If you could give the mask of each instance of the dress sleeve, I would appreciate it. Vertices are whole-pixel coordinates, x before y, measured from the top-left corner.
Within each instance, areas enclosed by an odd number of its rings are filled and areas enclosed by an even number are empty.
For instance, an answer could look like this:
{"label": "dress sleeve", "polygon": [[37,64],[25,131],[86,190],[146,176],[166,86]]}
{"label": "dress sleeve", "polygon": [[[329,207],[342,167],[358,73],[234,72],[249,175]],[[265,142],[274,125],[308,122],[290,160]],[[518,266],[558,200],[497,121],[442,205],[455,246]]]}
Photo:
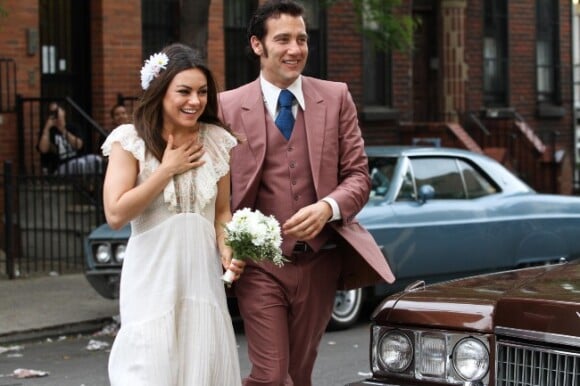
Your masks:
{"label": "dress sleeve", "polygon": [[220,178],[229,172],[230,164],[230,155],[231,149],[237,145],[237,141],[236,138],[223,128],[216,126],[209,126],[208,129],[206,143],[206,150],[208,151],[211,158],[214,171],[218,178]]}
{"label": "dress sleeve", "polygon": [[123,149],[132,153],[135,158],[141,162],[145,162],[145,144],[141,137],[140,138],[133,124],[125,124],[117,127],[107,136],[101,148],[102,152],[104,156],[109,156],[111,151],[112,144],[115,142],[119,142]]}

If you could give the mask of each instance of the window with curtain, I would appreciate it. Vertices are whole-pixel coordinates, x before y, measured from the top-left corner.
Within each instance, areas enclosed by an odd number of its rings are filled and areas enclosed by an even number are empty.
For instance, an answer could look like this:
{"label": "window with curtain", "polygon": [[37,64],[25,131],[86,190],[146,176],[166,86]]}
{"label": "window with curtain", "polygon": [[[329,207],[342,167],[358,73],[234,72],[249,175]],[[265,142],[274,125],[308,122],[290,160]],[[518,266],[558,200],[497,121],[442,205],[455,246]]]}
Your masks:
{"label": "window with curtain", "polygon": [[559,43],[558,34],[559,30],[558,13],[557,9],[559,2],[556,0],[536,0],[536,66],[537,88],[537,100],[541,103],[559,103],[559,78]]}
{"label": "window with curtain", "polygon": [[499,0],[485,0],[484,5],[484,28],[483,51],[483,72],[484,104],[488,107],[505,107],[508,102],[508,77],[507,64],[508,60],[507,53],[507,1]]}

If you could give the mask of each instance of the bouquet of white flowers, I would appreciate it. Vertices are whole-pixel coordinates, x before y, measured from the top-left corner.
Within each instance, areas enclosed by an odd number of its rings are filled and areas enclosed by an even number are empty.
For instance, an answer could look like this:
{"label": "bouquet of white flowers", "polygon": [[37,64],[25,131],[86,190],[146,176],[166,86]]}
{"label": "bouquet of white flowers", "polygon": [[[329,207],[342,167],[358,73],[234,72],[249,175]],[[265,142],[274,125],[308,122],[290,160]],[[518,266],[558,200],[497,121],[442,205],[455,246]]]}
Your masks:
{"label": "bouquet of white flowers", "polygon": [[[225,225],[225,243],[233,249],[233,258],[240,260],[248,259],[255,261],[270,261],[281,268],[286,260],[283,256],[280,246],[282,241],[280,225],[276,219],[272,216],[267,216],[263,214],[258,210],[254,211],[248,208],[237,210],[233,215],[232,220]],[[232,283],[234,275],[229,269],[222,275],[222,280],[229,285]]]}

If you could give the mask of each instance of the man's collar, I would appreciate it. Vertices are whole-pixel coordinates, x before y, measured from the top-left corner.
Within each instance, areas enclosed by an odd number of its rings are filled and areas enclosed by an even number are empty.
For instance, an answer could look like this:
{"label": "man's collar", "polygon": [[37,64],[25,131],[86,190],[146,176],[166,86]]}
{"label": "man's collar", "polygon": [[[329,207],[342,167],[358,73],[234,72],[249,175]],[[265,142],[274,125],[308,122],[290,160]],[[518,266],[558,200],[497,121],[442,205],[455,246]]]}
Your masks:
{"label": "man's collar", "polygon": [[[260,82],[262,90],[267,103],[269,103],[269,96],[271,96],[276,102],[281,89],[274,85],[265,79],[261,73],[260,76]],[[287,89],[292,92],[303,111],[305,111],[305,102],[302,87],[302,75],[300,75]]]}

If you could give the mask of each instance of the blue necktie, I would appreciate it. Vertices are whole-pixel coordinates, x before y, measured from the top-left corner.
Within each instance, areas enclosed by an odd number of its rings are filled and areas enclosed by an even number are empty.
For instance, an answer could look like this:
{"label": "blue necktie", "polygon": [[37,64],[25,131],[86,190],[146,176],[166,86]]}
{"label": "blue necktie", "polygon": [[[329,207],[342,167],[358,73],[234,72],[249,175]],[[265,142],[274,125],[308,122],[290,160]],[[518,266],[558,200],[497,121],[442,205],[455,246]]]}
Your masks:
{"label": "blue necktie", "polygon": [[287,140],[290,138],[294,124],[295,120],[292,111],[292,103],[294,99],[294,95],[289,91],[284,89],[280,91],[278,102],[279,108],[279,112],[275,122],[276,125]]}

